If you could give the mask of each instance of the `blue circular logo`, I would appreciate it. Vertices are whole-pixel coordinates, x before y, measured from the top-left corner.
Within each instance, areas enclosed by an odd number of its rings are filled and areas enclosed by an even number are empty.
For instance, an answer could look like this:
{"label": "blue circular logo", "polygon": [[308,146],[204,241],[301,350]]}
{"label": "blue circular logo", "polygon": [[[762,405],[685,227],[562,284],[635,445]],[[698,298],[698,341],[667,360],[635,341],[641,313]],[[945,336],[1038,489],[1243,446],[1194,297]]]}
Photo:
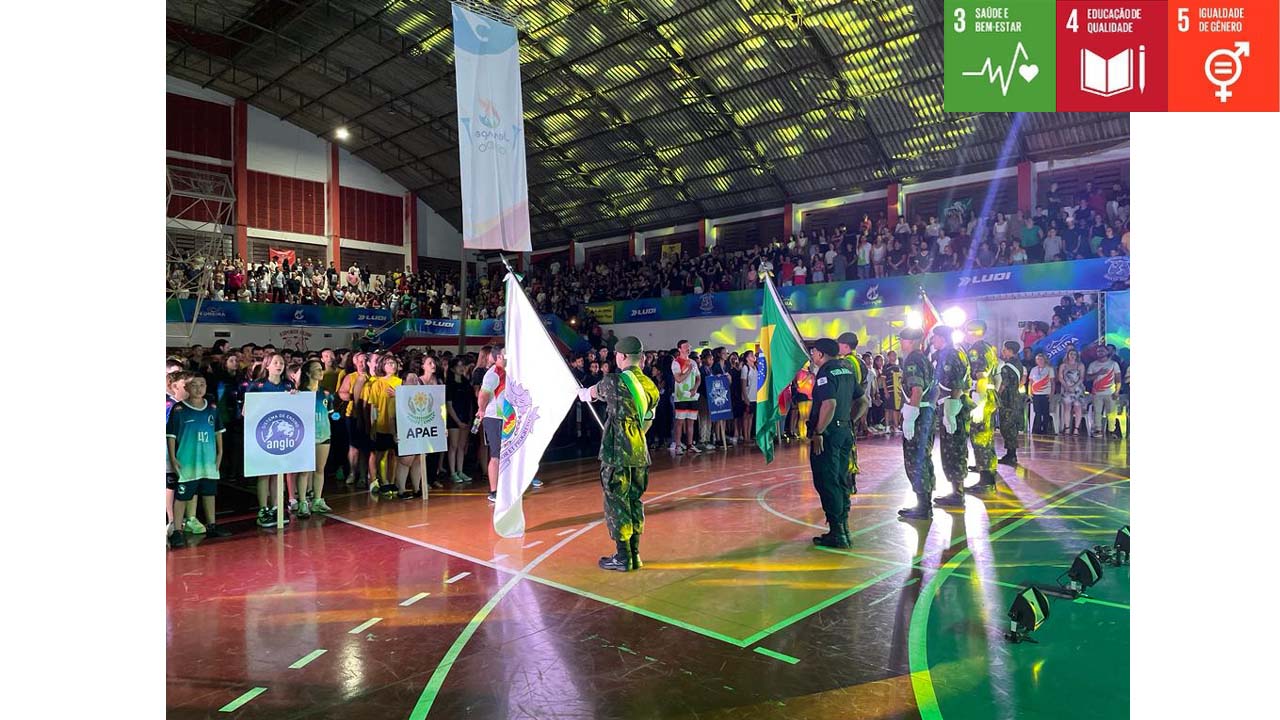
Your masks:
{"label": "blue circular logo", "polygon": [[269,413],[260,420],[254,433],[259,447],[271,455],[282,456],[290,453],[299,447],[304,439],[305,429],[303,422],[296,414],[286,410],[277,410]]}

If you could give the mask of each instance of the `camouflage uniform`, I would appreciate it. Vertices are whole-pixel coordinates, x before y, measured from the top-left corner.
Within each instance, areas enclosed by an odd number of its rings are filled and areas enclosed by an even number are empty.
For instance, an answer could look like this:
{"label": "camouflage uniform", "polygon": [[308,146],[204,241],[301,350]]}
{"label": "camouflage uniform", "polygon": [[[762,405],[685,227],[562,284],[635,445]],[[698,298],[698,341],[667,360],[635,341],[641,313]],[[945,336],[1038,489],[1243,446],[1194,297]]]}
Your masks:
{"label": "camouflage uniform", "polygon": [[975,419],[971,417],[970,438],[976,466],[984,484],[994,484],[997,465],[997,459],[994,447],[994,417],[997,405],[995,372],[999,362],[996,348],[980,338],[968,348],[968,359],[977,403],[982,409],[980,418]]}
{"label": "camouflage uniform", "polygon": [[905,398],[910,399],[913,388],[918,387],[922,390],[918,416],[915,421],[913,438],[908,439],[904,433],[903,442],[905,469],[913,490],[916,494],[931,494],[935,488],[935,474],[932,459],[932,449],[935,431],[935,402],[934,398],[936,386],[933,370],[923,352],[916,348],[905,358],[902,365],[902,387]]}
{"label": "camouflage uniform", "polygon": [[[968,440],[970,420],[970,412],[974,405],[968,394],[970,386],[970,367],[966,354],[953,347],[947,347],[938,352],[936,369],[938,386],[938,401],[937,422],[943,469],[944,474],[956,493],[962,492],[964,480],[968,473]],[[947,433],[944,424],[945,403],[956,389],[961,391],[961,408],[955,419],[955,432]]]}
{"label": "camouflage uniform", "polygon": [[[632,570],[640,566],[638,554],[639,537],[644,528],[644,512],[641,497],[647,487],[650,459],[645,437],[645,423],[652,421],[659,399],[658,389],[637,365],[620,372],[606,375],[593,389],[596,400],[605,403],[607,414],[599,454],[606,523],[609,534],[621,551],[626,547]],[[626,379],[632,380],[639,391],[643,409],[638,406]]]}
{"label": "camouflage uniform", "polygon": [[[865,386],[868,375],[865,363],[859,355],[855,352],[841,358],[848,363],[853,374],[853,381],[861,389],[854,396],[854,401],[862,397],[868,392]],[[856,494],[856,478],[859,471],[856,438],[856,427],[851,424],[853,439],[848,466],[848,471],[842,483],[847,494]],[[849,411],[846,415],[852,423],[852,417],[857,406],[856,403],[850,403]]]}
{"label": "camouflage uniform", "polygon": [[1018,445],[1018,435],[1024,419],[1025,401],[1020,391],[1024,372],[1020,361],[1015,358],[1002,362],[997,373],[998,377],[997,399],[999,411],[999,421],[1000,431],[1005,447],[1005,454],[1001,461],[1016,465],[1016,449]]}

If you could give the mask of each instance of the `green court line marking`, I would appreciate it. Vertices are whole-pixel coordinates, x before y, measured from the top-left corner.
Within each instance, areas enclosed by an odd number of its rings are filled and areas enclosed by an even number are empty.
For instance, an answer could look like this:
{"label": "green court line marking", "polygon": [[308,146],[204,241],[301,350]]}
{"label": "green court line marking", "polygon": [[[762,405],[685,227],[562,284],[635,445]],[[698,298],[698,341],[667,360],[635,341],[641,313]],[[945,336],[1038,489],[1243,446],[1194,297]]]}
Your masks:
{"label": "green court line marking", "polygon": [[1128,516],[1131,514],[1129,510],[1119,508],[1091,498],[1082,498],[1086,501],[1125,515]]}
{"label": "green court line marking", "polygon": [[771,626],[752,635],[744,640],[745,645],[751,645],[786,627],[830,606],[842,601],[888,578],[905,571],[907,567],[895,567],[853,587],[799,612]]}
{"label": "green court line marking", "polygon": [[221,708],[218,712],[230,713],[235,711],[267,690],[265,687],[255,687]]}
{"label": "green court line marking", "polygon": [[[934,599],[943,582],[972,554],[967,546],[941,566],[922,590],[915,604],[909,625],[908,646],[910,676],[918,710],[923,720],[941,720],[942,716],[932,680],[927,657],[927,633],[929,614]],[[1024,525],[1042,514],[1077,497],[1100,488],[1130,482],[1126,479],[1103,485],[1089,487],[1066,495],[1035,510],[1003,527],[989,536],[989,541],[993,541]],[[1114,466],[1107,467],[1057,491],[1044,500],[1060,496],[1104,473],[1109,472]]]}
{"label": "green court line marking", "polygon": [[350,634],[359,634],[365,630],[382,621],[383,618],[379,617],[374,617],[347,632]]}
{"label": "green court line marking", "polygon": [[1094,604],[1128,610],[1131,609],[1129,605],[1115,602],[1102,600],[1090,597],[1078,597],[1073,602],[1081,604]]}
{"label": "green court line marking", "polygon": [[466,644],[497,605],[520,581],[526,578],[531,570],[564,545],[600,525],[603,521],[594,521],[550,547],[507,581],[472,618],[450,647],[442,660],[433,673],[411,713],[410,720],[424,720],[429,712],[449,672]]}
{"label": "green court line marking", "polygon": [[752,649],[755,652],[762,655],[791,664],[796,664],[801,661],[797,658],[774,651],[763,647],[758,646]]}
{"label": "green court line marking", "polygon": [[593,592],[570,586],[551,580],[529,574],[528,579],[535,582],[564,591],[640,615],[698,634],[739,647],[746,647],[750,643],[652,611],[617,600],[599,595]]}
{"label": "green court line marking", "polygon": [[327,652],[327,649],[317,649],[303,657],[289,666],[289,669],[301,669],[314,660]]}

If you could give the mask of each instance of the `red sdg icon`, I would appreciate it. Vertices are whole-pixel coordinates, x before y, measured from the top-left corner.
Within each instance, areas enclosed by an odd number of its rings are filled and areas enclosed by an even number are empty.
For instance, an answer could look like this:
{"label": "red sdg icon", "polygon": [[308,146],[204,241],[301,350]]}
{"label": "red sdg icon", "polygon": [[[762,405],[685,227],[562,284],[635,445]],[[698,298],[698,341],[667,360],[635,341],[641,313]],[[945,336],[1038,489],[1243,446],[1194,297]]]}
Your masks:
{"label": "red sdg icon", "polygon": [[1059,111],[1122,112],[1139,111],[1166,111],[1168,102],[1167,33],[1167,6],[1163,0],[1069,0],[1057,3],[1056,34],[1057,96],[1055,108]]}

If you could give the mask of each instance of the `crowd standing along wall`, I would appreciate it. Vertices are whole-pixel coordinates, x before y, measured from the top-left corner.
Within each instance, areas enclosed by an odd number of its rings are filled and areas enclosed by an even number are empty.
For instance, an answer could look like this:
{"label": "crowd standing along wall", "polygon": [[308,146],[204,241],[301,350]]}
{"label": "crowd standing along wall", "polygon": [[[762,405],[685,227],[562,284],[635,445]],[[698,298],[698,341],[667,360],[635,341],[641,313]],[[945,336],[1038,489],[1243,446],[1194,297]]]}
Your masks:
{"label": "crowd standing along wall", "polygon": [[[648,349],[671,349],[682,338],[696,345],[705,341],[709,347],[723,346],[738,351],[754,349],[758,338],[760,315],[739,315],[641,323],[605,325],[619,336],[636,335]],[[846,331],[858,332],[860,339],[860,349],[880,352],[898,348],[897,333],[903,328],[909,310],[920,311],[918,304],[857,311],[842,311],[794,315],[798,330],[807,342],[826,336],[833,338]],[[993,300],[969,300],[935,304],[940,313],[957,306],[969,318],[976,317],[988,323],[988,340],[996,345],[1010,339],[1020,341],[1023,329],[1019,324],[1029,321],[1049,322],[1060,299],[1056,296]]]}

